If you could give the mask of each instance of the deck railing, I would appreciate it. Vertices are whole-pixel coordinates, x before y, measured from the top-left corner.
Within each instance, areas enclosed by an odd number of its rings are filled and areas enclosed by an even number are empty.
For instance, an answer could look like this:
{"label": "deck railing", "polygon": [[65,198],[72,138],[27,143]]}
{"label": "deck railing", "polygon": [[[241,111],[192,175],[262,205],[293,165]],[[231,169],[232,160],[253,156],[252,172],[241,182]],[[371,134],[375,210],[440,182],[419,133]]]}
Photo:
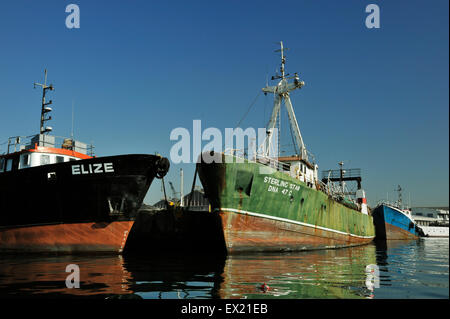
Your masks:
{"label": "deck railing", "polygon": [[[326,170],[322,171],[322,179],[324,179],[331,178],[336,179],[341,177],[341,170],[337,169],[339,170]],[[358,169],[344,169],[343,172],[343,177],[347,178],[356,177],[361,177],[361,169],[357,168]]]}
{"label": "deck railing", "polygon": [[281,162],[274,158],[259,154],[254,154],[250,159],[247,155],[247,158],[246,155],[245,150],[239,149],[226,149],[224,152],[225,155],[230,155],[235,157],[252,162],[256,162],[283,172],[290,172],[290,165],[289,163]]}
{"label": "deck railing", "polygon": [[28,149],[33,149],[35,145],[45,147],[64,148],[71,149],[77,152],[93,156],[93,152],[94,146],[91,144],[89,145],[73,139],[68,137],[50,135],[40,134],[34,134],[36,135],[24,136],[16,136],[8,138],[7,142],[2,143],[2,145],[6,145],[4,154],[8,154]]}

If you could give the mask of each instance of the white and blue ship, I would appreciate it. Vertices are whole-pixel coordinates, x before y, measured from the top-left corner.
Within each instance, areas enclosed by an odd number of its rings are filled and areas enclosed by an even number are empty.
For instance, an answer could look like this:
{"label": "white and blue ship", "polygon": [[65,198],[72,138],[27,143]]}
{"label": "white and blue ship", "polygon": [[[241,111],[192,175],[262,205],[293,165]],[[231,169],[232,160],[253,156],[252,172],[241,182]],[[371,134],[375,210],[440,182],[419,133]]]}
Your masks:
{"label": "white and blue ship", "polygon": [[417,239],[424,235],[421,229],[414,220],[411,213],[411,209],[404,208],[402,207],[401,192],[401,188],[399,184],[398,188],[399,196],[398,202],[394,203],[382,202],[376,206],[372,213],[374,223],[375,227],[376,239],[387,240],[400,240]]}

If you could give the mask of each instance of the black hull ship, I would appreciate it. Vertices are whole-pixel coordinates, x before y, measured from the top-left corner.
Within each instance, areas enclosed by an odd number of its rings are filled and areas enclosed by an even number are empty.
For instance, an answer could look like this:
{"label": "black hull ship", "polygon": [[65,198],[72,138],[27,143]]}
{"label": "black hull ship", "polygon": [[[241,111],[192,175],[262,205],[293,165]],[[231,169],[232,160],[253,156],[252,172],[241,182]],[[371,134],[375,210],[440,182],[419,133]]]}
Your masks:
{"label": "black hull ship", "polygon": [[[96,157],[87,154],[86,144],[66,138],[60,148],[56,143],[54,136],[48,135],[49,128],[43,128],[41,116],[41,133],[31,137],[31,143],[20,146],[21,138],[14,137],[14,151],[10,152],[10,142],[6,154],[0,155],[0,251],[5,252],[25,251],[34,252],[122,252],[139,208],[154,178],[162,178],[167,172],[170,165],[168,159],[157,155],[138,154]],[[43,111],[45,107],[45,90],[44,88]]]}

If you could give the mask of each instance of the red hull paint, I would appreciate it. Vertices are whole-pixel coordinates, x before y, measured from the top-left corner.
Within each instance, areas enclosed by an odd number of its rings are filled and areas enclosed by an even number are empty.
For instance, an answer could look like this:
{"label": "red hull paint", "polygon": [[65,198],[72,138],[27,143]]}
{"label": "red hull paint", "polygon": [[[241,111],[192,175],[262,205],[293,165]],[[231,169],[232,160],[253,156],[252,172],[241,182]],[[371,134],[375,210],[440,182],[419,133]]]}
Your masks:
{"label": "red hull paint", "polygon": [[281,221],[241,214],[232,212],[223,211],[219,213],[221,218],[223,231],[228,253],[259,251],[295,251],[338,248],[354,246],[366,244],[372,241],[373,237],[367,238],[363,238],[310,227]]}
{"label": "red hull paint", "polygon": [[407,231],[403,229],[392,225],[388,223],[385,223],[386,239],[391,240],[401,240],[418,239],[419,237],[414,235],[410,232]]}
{"label": "red hull paint", "polygon": [[103,222],[99,223],[90,222],[86,223],[62,224],[27,226],[0,229],[0,251],[7,251],[16,252],[20,251],[35,252],[62,252],[66,253],[81,252],[109,252],[122,253],[129,233],[134,221],[115,221],[110,223]]}

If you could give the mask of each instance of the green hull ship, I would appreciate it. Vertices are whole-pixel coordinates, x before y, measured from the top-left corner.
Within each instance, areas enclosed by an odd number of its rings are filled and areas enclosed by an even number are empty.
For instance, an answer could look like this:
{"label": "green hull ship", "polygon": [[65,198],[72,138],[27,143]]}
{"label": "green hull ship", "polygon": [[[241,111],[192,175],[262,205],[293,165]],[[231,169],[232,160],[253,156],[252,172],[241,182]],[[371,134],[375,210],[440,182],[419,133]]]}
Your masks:
{"label": "green hull ship", "polygon": [[[226,247],[228,253],[256,251],[295,251],[346,247],[366,244],[374,240],[375,234],[372,216],[369,215],[364,191],[360,188],[360,176],[355,201],[347,197],[343,185],[343,180],[356,180],[346,176],[341,166],[340,177],[332,176],[322,180],[318,180],[318,165],[311,162],[301,136],[289,96],[289,92],[302,87],[305,83],[299,80],[296,73],[292,84],[284,74],[284,64],[283,47],[281,42],[281,54],[282,60],[280,82],[275,86],[263,88],[263,92],[275,94],[274,108],[269,124],[262,154],[256,153],[249,159],[232,154],[208,152],[203,153],[197,165],[197,170],[213,213],[219,215]],[[273,143],[273,134],[281,104],[284,99],[300,154],[288,157],[270,156],[270,148]],[[338,180],[341,187],[335,185]]]}

